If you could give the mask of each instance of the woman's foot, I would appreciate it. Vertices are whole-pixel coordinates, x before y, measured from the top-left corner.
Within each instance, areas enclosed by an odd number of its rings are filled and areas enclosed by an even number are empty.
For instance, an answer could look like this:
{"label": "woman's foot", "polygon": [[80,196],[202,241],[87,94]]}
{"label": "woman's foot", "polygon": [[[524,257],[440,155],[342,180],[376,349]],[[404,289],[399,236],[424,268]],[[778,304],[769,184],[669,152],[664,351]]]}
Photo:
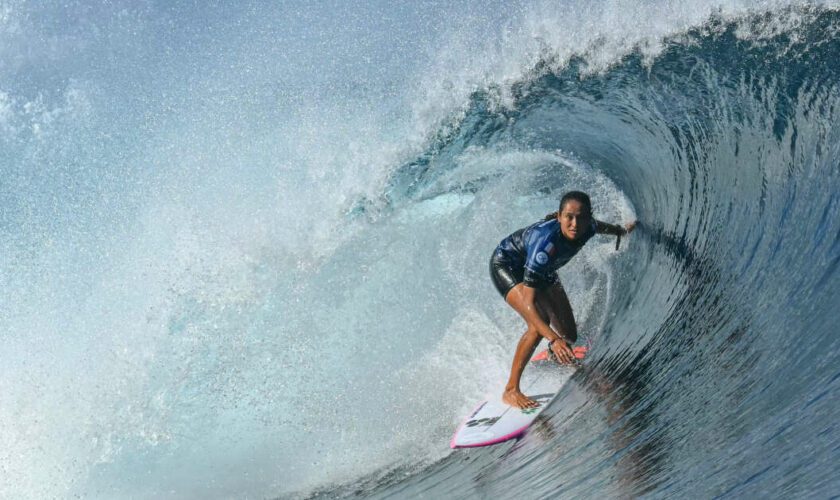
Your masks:
{"label": "woman's foot", "polygon": [[506,389],[501,400],[505,403],[511,406],[522,409],[527,408],[535,408],[539,406],[535,401],[527,397],[519,389]]}

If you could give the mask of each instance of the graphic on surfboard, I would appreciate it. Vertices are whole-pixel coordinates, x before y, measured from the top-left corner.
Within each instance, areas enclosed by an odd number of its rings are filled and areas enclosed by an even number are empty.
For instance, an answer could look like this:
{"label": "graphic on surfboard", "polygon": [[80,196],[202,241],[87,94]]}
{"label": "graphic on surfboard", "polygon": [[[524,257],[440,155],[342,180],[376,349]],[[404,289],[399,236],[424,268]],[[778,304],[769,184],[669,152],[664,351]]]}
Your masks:
{"label": "graphic on surfboard", "polygon": [[[455,432],[450,443],[451,448],[462,448],[487,446],[503,442],[521,436],[551,401],[568,378],[569,370],[549,361],[548,350],[538,354],[531,359],[531,370],[526,370],[527,378],[523,377],[523,392],[538,404],[537,408],[518,409],[501,402],[501,394],[483,402],[476,407]],[[587,347],[575,347],[573,351],[577,359],[583,359],[587,351]]]}

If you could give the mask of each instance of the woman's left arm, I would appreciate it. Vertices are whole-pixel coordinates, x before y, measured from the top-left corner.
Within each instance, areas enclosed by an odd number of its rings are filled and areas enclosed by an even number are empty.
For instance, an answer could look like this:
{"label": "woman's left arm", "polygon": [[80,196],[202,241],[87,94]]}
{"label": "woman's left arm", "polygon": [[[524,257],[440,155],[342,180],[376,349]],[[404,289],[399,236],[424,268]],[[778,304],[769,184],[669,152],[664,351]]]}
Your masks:
{"label": "woman's left arm", "polygon": [[595,220],[596,232],[598,234],[609,234],[618,236],[622,236],[631,232],[636,228],[637,221],[635,221],[625,224],[624,227],[617,225],[607,223],[599,220]]}
{"label": "woman's left arm", "polygon": [[596,220],[594,220],[597,234],[611,234],[617,236],[615,248],[618,252],[622,236],[631,232],[635,229],[637,221],[635,221],[628,223],[623,227]]}

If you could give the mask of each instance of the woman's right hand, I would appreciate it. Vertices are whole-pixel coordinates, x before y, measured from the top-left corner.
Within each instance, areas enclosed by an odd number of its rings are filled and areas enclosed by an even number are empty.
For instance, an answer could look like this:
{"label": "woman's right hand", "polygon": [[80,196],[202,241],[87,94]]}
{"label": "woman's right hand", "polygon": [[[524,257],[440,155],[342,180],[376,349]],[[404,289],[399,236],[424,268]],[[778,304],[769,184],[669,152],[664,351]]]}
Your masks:
{"label": "woman's right hand", "polygon": [[551,342],[550,348],[556,357],[559,363],[568,364],[575,362],[575,356],[570,346],[562,338]]}

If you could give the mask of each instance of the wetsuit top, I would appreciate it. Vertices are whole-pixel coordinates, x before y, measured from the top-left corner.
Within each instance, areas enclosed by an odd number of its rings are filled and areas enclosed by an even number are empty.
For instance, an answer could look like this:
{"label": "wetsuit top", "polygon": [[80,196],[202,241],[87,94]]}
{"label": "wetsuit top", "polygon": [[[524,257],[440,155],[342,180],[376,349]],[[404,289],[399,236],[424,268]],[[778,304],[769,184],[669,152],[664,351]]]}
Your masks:
{"label": "wetsuit top", "polygon": [[557,270],[571,260],[591,237],[596,234],[596,222],[593,217],[590,228],[582,233],[575,241],[568,240],[562,233],[560,223],[555,219],[541,221],[522,229],[518,230],[500,242],[495,252],[501,259],[515,269],[520,270],[524,269],[524,277],[523,282],[528,286],[535,288],[542,288],[554,282],[554,276]]}

